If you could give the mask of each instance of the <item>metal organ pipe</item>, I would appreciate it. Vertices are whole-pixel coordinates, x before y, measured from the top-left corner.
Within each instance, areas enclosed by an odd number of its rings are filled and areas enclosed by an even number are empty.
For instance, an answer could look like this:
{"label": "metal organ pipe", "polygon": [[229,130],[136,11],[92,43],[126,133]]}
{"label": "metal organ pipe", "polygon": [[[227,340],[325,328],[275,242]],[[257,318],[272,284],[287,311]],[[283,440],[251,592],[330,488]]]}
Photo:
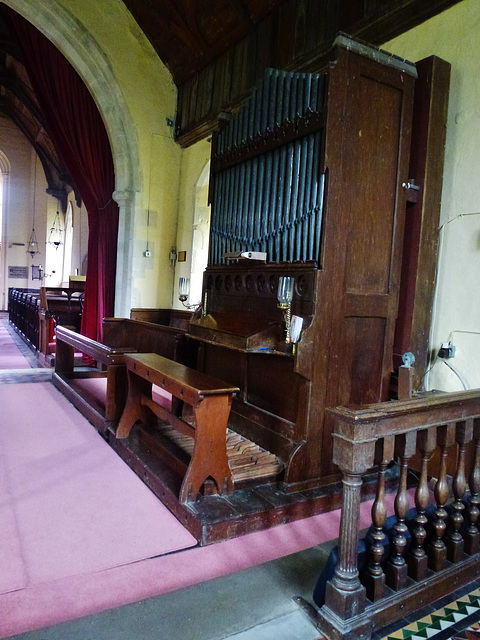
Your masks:
{"label": "metal organ pipe", "polygon": [[215,136],[212,157],[212,175],[214,180],[209,261],[212,265],[221,263],[223,254],[234,251],[266,251],[268,262],[320,261],[322,213],[324,178],[321,173],[323,137],[324,76],[317,74],[299,74],[269,69],[262,83],[257,86],[245,104],[222,132]]}

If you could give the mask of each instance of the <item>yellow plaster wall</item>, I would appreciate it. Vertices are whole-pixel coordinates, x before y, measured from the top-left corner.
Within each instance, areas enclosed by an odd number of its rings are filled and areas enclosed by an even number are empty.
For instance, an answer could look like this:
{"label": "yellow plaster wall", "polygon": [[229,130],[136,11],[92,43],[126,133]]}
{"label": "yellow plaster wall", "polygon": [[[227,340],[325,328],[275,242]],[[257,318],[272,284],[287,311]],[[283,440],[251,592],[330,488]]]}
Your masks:
{"label": "yellow plaster wall", "polygon": [[480,387],[480,298],[477,293],[480,274],[480,79],[479,69],[480,51],[480,3],[476,0],[464,0],[455,6],[416,28],[384,45],[386,50],[414,61],[434,54],[452,63],[444,178],[441,212],[440,251],[438,270],[438,280],[430,345],[433,353],[437,353],[441,343],[451,339],[456,347],[456,356],[445,362],[437,359],[427,378],[428,388],[437,388],[449,391]]}
{"label": "yellow plaster wall", "polygon": [[[174,120],[176,105],[176,89],[170,75],[122,2],[114,0],[58,0],[85,28],[95,40],[103,52],[114,75],[134,127],[138,150],[139,167],[135,167],[137,174],[135,201],[135,218],[132,225],[133,235],[129,240],[133,246],[131,307],[142,307],[171,306],[173,273],[169,260],[169,250],[176,242],[177,219],[180,167],[182,151],[173,139],[173,129],[167,125],[167,119]],[[148,242],[151,258],[143,256]],[[108,109],[108,105],[101,104],[101,110]]]}
{"label": "yellow plaster wall", "polygon": [[[11,120],[5,117],[0,117],[0,150],[8,160],[11,169],[3,177],[3,204],[2,237],[4,242],[1,253],[0,278],[0,309],[7,309],[8,301],[8,287],[39,288],[39,280],[32,281],[31,264],[46,266],[47,220],[46,211],[52,213],[56,201],[46,193],[47,184],[40,162],[36,156],[31,145]],[[27,244],[34,224],[39,253],[32,258],[27,252]],[[19,267],[27,267],[28,278],[8,278],[8,266]]]}

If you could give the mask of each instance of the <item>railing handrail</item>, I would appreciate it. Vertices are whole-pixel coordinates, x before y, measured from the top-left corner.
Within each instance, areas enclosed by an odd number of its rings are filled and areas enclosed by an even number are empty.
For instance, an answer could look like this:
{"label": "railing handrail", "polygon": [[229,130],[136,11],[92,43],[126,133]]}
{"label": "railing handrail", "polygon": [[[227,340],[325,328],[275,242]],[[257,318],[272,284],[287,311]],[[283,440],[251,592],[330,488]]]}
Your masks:
{"label": "railing handrail", "polygon": [[405,433],[414,430],[420,430],[435,426],[480,417],[480,388],[461,392],[430,392],[407,400],[378,403],[357,408],[339,407],[332,409],[327,409],[328,414],[332,417],[335,423],[333,437],[352,443],[373,442],[383,437]]}
{"label": "railing handrail", "polygon": [[[420,599],[426,604],[452,591],[452,585],[467,584],[477,575],[480,563],[480,533],[478,525],[480,515],[480,389],[454,393],[432,392],[408,399],[354,408],[340,407],[328,410],[334,429],[333,459],[342,472],[343,500],[339,536],[338,560],[334,576],[326,585],[325,603],[317,615],[318,626],[330,640],[368,639],[373,629],[381,628],[402,610],[402,614],[414,611]],[[372,507],[372,541],[369,545],[369,565],[361,577],[357,559],[360,492],[364,474],[376,464],[378,468],[377,494]],[[385,469],[394,458],[399,464],[398,489],[394,504],[396,520],[390,540],[392,556],[383,561],[386,511],[385,506]],[[411,534],[412,546],[407,545],[407,480],[409,460],[420,452],[420,473],[415,495],[416,510]],[[433,495],[435,507],[428,532],[426,512],[432,493],[428,483],[428,463],[436,447],[440,453]],[[473,442],[475,451],[471,473],[466,473],[466,446]],[[451,487],[447,479],[447,457],[450,450],[455,457],[456,468],[452,476]],[[444,509],[453,495],[450,511]],[[408,564],[405,558],[408,550]]]}

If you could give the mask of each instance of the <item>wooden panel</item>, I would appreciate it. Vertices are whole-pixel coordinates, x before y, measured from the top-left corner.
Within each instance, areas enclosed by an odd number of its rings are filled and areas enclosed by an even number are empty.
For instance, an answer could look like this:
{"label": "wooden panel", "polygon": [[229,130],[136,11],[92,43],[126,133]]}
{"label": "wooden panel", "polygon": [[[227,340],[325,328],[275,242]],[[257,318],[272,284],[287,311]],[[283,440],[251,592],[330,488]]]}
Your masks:
{"label": "wooden panel", "polygon": [[316,270],[313,265],[306,265],[301,263],[276,265],[272,264],[267,265],[250,261],[244,262],[236,264],[208,267],[204,275],[204,286],[208,292],[208,308],[211,313],[243,314],[247,313],[274,322],[281,322],[282,315],[277,305],[278,280],[280,276],[291,276],[295,278],[295,289],[292,304],[292,313],[303,316],[307,320],[314,314],[315,296],[315,286]]}
{"label": "wooden panel", "polygon": [[409,176],[421,188],[417,202],[408,204],[406,223],[399,308],[394,347],[395,366],[400,366],[402,354],[408,351],[413,352],[416,359],[414,387],[418,388],[426,369],[429,357],[428,342],[436,277],[440,209],[442,188],[450,75],[450,63],[433,56],[416,63],[419,77],[416,83],[411,154]]}
{"label": "wooden panel", "polygon": [[255,81],[255,32],[251,31],[250,35],[234,45],[233,50],[233,58],[232,62],[233,68],[238,71],[232,78],[231,90],[232,94],[240,97],[246,94],[249,88]]}
{"label": "wooden panel", "polygon": [[381,393],[382,373],[386,322],[384,318],[347,317],[343,325],[344,347],[344,353],[342,365],[343,375],[340,381],[338,402],[343,405],[355,405],[377,401]]}
{"label": "wooden panel", "polygon": [[204,350],[204,363],[203,370],[207,373],[218,377],[241,389],[241,396],[245,388],[245,373],[246,361],[244,356],[235,351],[224,348],[211,345],[205,345]]}
{"label": "wooden panel", "polygon": [[[177,140],[183,146],[188,146],[208,135],[217,127],[217,115],[221,110],[236,110],[246,94],[263,75],[267,67],[309,72],[323,70],[328,63],[328,54],[337,33],[342,31],[378,46],[460,1],[456,0],[432,0],[427,3],[423,0],[391,0],[387,3],[362,3],[354,1],[347,4],[345,0],[330,0],[322,2],[315,0],[291,0],[284,2],[261,21],[252,26],[248,37],[249,64],[255,64],[255,70],[248,78],[249,86],[245,87],[243,80],[246,76],[241,62],[242,56],[233,56],[233,42],[228,56],[223,53],[207,64],[214,69],[213,99],[211,112],[200,107],[192,111],[196,115],[190,118],[187,114],[192,112],[188,106],[190,100],[204,102],[203,94],[211,92],[211,72],[202,72],[208,80],[194,83],[191,78],[182,80],[179,84],[178,104],[177,111],[182,116],[177,125]],[[237,88],[237,78],[242,79]]]}
{"label": "wooden panel", "polygon": [[231,81],[232,77],[237,70],[232,70],[232,50],[229,50],[218,58],[214,66],[215,68],[214,78],[213,97],[212,103],[213,107],[219,111],[223,108],[222,106],[230,103],[230,97]]}
{"label": "wooden panel", "polygon": [[[355,196],[351,203],[351,217],[354,221],[355,232],[349,235],[346,265],[346,288],[348,292],[375,294],[389,293],[392,258],[392,246],[396,209],[396,191],[387,186],[395,183],[398,166],[399,143],[402,123],[402,92],[399,88],[373,80],[366,75],[362,75],[355,87],[350,90],[350,97],[356,108],[355,131],[350,139],[353,144],[349,149],[349,156],[354,160],[349,163],[350,180],[356,185]],[[371,102],[377,104],[377,110],[372,118]]]}
{"label": "wooden panel", "polygon": [[213,65],[208,65],[199,72],[198,83],[202,88],[202,92],[198,96],[198,100],[196,100],[195,119],[198,120],[202,119],[207,114],[211,113],[213,105],[212,101],[213,99],[214,73],[215,71]]}
{"label": "wooden panel", "polygon": [[184,329],[134,320],[112,318],[104,320],[103,329],[103,343],[112,348],[131,347],[141,353],[156,352],[174,360],[182,353],[181,359],[183,364],[187,364],[195,350],[195,346],[191,340],[187,346]]}
{"label": "wooden panel", "polygon": [[[273,355],[269,356],[257,354],[249,354],[247,365],[248,384],[247,395],[247,401],[252,404],[290,421],[295,422],[297,418],[298,406],[298,379],[293,370],[293,359]],[[276,375],[271,375],[274,370]]]}
{"label": "wooden panel", "polygon": [[[308,428],[312,428],[316,417],[328,407],[338,406],[340,402],[360,402],[364,394],[376,401],[386,399],[389,389],[394,325],[397,309],[404,214],[406,199],[401,183],[407,180],[410,142],[414,77],[390,66],[379,66],[372,60],[341,50],[329,76],[329,96],[325,161],[328,174],[321,287],[319,294],[323,304],[317,305],[316,332],[313,349],[321,357],[316,364]],[[332,425],[327,416],[322,427],[321,460],[321,475],[335,473],[335,466],[331,463]],[[378,137],[386,135],[389,154],[384,157]],[[379,96],[386,99],[386,108],[376,108]],[[381,254],[380,259],[381,269],[377,268],[377,253]],[[383,133],[388,127],[393,130],[393,135]],[[368,100],[367,90],[372,91],[372,100]],[[357,230],[363,240],[356,241]],[[381,187],[377,173],[383,176]],[[386,217],[385,203],[390,207]],[[377,129],[377,119],[383,127]],[[369,233],[378,236],[370,240]],[[369,251],[365,246],[371,243]]]}
{"label": "wooden panel", "polygon": [[137,308],[132,308],[130,311],[130,319],[173,327],[188,330],[188,325],[192,315],[191,311],[174,309]]}

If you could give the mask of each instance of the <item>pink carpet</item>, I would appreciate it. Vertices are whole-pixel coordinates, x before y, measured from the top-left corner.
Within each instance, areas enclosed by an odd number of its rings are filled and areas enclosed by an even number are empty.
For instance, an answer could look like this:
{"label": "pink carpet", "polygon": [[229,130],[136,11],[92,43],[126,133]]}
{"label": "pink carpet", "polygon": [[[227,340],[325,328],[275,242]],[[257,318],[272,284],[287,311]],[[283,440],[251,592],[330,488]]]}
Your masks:
{"label": "pink carpet", "polygon": [[6,617],[4,595],[22,590],[34,590],[51,582],[93,573],[194,546],[197,541],[163,506],[74,408],[50,383],[1,384],[0,391],[0,519],[2,532],[0,538],[0,555],[2,562],[0,575],[0,627],[3,634]]}
{"label": "pink carpet", "polygon": [[[340,512],[335,511],[206,547],[192,547],[195,543],[192,537],[115,454],[94,430],[50,383],[0,385],[0,520],[2,527],[0,554],[3,559],[0,574],[0,638],[37,629],[176,590],[254,566],[322,543],[338,536]],[[361,528],[369,526],[371,502],[362,504]]]}
{"label": "pink carpet", "polygon": [[13,369],[31,369],[30,365],[18,348],[4,323],[0,321],[0,370]]}
{"label": "pink carpet", "polygon": [[[0,638],[49,626],[59,623],[121,606],[184,588],[255,566],[317,545],[337,537],[341,513],[337,510],[329,514],[324,514],[296,522],[278,526],[266,531],[252,533],[239,538],[204,547],[191,548],[180,552],[100,571],[75,575],[0,596]],[[371,521],[370,514],[371,502],[362,504],[361,528],[368,526]]]}
{"label": "pink carpet", "polygon": [[[107,386],[107,381],[106,377],[94,377],[90,378],[78,378],[75,382],[75,386],[79,391],[83,398],[87,397],[105,411],[106,394]],[[156,385],[152,385],[152,398],[159,404],[168,409],[171,409],[172,395]]]}

